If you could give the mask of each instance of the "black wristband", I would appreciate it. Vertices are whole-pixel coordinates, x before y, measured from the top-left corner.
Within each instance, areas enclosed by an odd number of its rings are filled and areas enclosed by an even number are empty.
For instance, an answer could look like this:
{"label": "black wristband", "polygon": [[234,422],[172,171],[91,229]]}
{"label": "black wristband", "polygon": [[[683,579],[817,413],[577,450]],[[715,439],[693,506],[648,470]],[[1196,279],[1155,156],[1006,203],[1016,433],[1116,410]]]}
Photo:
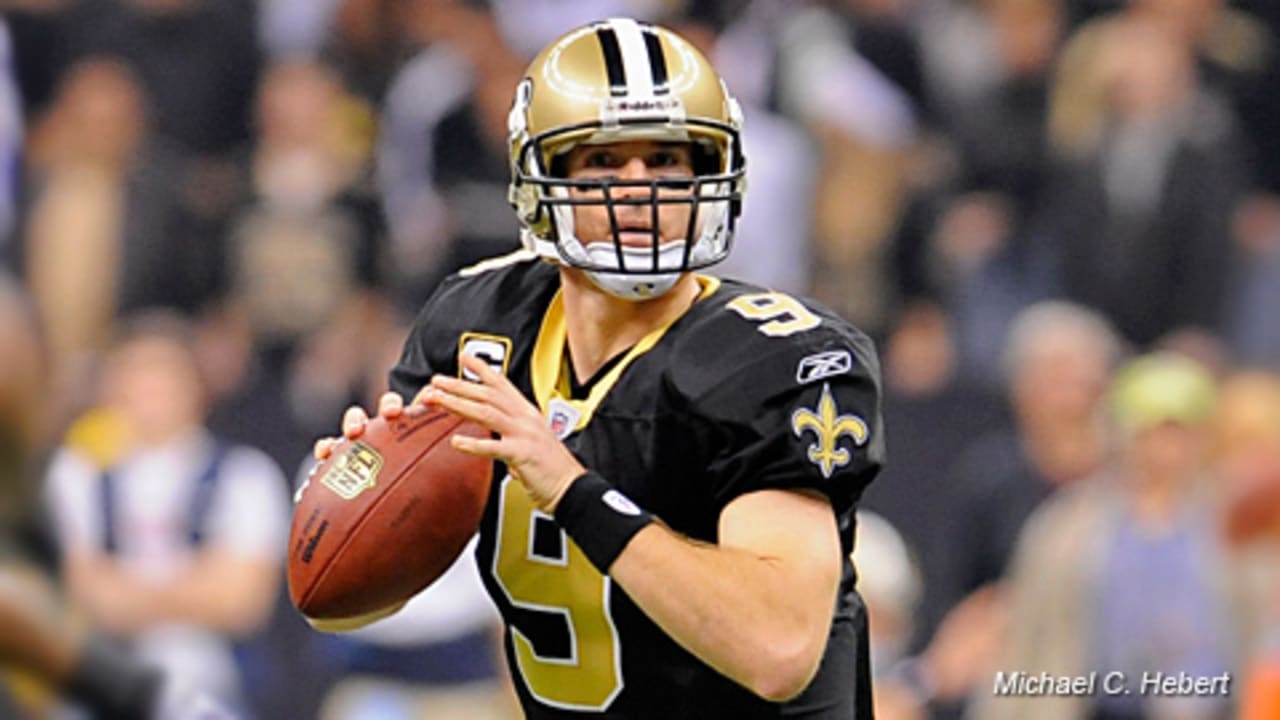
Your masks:
{"label": "black wristband", "polygon": [[86,641],[72,675],[67,681],[65,690],[69,696],[95,712],[95,717],[113,720],[149,720],[154,716],[163,679],[158,671],[137,663],[122,650],[101,637],[91,637]]}
{"label": "black wristband", "polygon": [[590,471],[575,479],[561,498],[555,510],[555,520],[563,528],[600,572],[607,575],[610,567],[634,535],[654,521],[653,517],[612,486],[598,474]]}

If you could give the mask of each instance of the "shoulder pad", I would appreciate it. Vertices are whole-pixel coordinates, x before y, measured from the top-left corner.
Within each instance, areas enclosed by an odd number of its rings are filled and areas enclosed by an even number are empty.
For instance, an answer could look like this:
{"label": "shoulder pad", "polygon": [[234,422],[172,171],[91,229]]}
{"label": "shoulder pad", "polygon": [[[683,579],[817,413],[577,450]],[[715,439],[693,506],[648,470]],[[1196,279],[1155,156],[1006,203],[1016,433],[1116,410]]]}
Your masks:
{"label": "shoulder pad", "polygon": [[498,319],[520,313],[520,309],[534,305],[545,305],[545,299],[558,287],[556,269],[531,254],[522,251],[488,260],[461,270],[445,279],[424,306],[415,323],[418,327],[430,326],[446,337],[456,338],[458,332],[491,323]]}
{"label": "shoulder pad", "polygon": [[677,339],[669,377],[677,392],[696,405],[713,398],[742,412],[780,394],[844,377],[866,381],[879,388],[879,366],[871,339],[828,309],[814,302],[732,281],[725,281],[720,290],[694,307]]}
{"label": "shoulder pad", "polygon": [[477,264],[445,279],[421,310],[406,341],[399,362],[390,377],[391,388],[410,397],[435,373],[456,374],[460,339],[465,335],[522,338],[536,327],[549,300],[559,286],[556,268],[528,253],[514,253]]}

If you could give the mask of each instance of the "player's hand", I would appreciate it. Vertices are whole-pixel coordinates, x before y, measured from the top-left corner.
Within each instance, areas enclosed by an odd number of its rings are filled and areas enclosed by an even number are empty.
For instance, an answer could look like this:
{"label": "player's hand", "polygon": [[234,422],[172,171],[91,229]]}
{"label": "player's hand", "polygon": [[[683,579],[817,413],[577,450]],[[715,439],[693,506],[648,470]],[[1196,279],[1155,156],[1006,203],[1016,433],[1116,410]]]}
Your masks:
{"label": "player's hand", "polygon": [[497,439],[455,435],[450,439],[454,448],[470,454],[501,460],[526,487],[539,508],[551,514],[572,481],[585,472],[584,468],[556,436],[543,415],[508,379],[478,358],[463,356],[462,365],[480,377],[480,383],[442,375],[434,375],[426,391],[418,397],[427,404],[436,404],[460,416],[477,422],[498,435]]}
{"label": "player's hand", "polygon": [[[317,440],[313,448],[313,456],[320,461],[327,459],[332,452],[332,448],[343,439],[353,440],[359,438],[363,434],[369,418],[365,410],[359,406],[350,406],[344,413],[342,424],[342,437],[324,437]],[[378,415],[386,419],[393,419],[403,413],[404,405],[403,399],[397,392],[387,391],[380,396],[378,404]]]}

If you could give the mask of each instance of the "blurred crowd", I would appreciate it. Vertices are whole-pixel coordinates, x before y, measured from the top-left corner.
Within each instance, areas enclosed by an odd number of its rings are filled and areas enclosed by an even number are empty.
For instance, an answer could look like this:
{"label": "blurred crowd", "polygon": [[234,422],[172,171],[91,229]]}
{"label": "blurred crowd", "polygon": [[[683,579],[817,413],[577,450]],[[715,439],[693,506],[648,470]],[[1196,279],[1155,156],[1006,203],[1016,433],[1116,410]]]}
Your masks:
{"label": "blurred crowd", "polygon": [[[29,562],[60,578],[73,613],[248,718],[506,717],[513,713],[495,648],[499,632],[472,568],[462,566],[390,625],[343,637],[314,634],[288,606],[281,581],[292,485],[307,471],[311,441],[334,432],[344,407],[377,397],[410,319],[445,274],[518,245],[516,220],[507,203],[506,119],[516,83],[533,53],[564,30],[597,18],[626,14],[670,26],[706,52],[743,105],[750,184],[733,255],[715,272],[819,299],[877,338],[884,366],[889,467],[866,495],[856,557],[870,611],[881,718],[1280,718],[1280,536],[1250,494],[1280,473],[1280,2],[1250,0],[0,0],[0,379],[15,390],[0,405],[0,453],[26,460],[0,482],[0,546],[21,545]],[[993,698],[996,670],[1080,674],[1093,670],[1233,675],[1229,698]],[[0,701],[65,713],[54,698],[15,679]]]}

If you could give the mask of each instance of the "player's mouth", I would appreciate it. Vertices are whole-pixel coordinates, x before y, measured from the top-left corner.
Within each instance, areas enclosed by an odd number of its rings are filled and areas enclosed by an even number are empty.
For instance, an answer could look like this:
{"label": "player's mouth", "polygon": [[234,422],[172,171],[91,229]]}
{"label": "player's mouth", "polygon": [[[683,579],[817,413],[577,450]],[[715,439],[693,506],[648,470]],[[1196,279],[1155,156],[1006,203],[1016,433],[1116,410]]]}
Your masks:
{"label": "player's mouth", "polygon": [[653,244],[654,233],[652,227],[645,225],[623,225],[619,227],[617,235],[620,242],[626,246],[649,246]]}

